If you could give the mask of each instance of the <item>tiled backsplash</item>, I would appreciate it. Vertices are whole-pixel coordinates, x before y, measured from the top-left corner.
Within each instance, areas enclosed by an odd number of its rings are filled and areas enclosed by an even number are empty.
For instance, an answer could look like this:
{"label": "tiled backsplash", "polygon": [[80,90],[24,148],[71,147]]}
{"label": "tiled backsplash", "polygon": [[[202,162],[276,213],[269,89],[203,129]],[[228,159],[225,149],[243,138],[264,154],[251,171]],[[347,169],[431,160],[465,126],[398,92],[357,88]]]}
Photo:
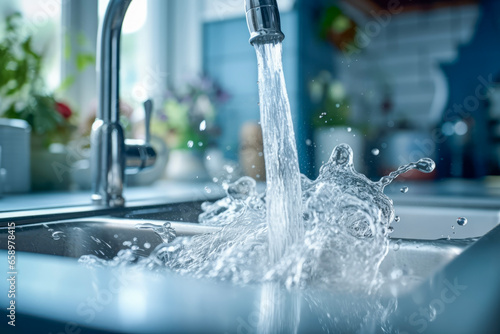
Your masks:
{"label": "tiled backsplash", "polygon": [[[479,14],[479,8],[473,4],[464,6],[453,6],[427,11],[402,12],[391,16],[388,24],[380,29],[379,34],[369,34],[369,42],[360,52],[347,55],[339,53],[335,58],[338,76],[347,86],[354,112],[368,114],[373,122],[383,122],[382,116],[376,109],[380,106],[384,93],[388,93],[391,99],[395,119],[406,119],[417,126],[427,125],[422,120],[432,122],[437,120],[439,109],[431,115],[434,98],[441,99],[446,93],[439,86],[443,78],[438,64],[453,62],[457,56],[458,46],[466,43],[471,39]],[[378,22],[369,15],[362,23],[358,22],[361,32],[365,29],[367,22]]]}

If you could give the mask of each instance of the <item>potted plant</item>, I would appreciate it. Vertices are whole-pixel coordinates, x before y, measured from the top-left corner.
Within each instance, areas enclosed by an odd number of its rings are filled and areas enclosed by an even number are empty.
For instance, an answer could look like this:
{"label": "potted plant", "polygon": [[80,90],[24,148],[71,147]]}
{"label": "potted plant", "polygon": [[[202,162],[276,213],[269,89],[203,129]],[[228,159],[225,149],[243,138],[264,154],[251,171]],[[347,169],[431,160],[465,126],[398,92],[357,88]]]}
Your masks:
{"label": "potted plant", "polygon": [[205,180],[208,176],[204,166],[203,158],[205,150],[213,144],[218,132],[215,122],[217,107],[228,100],[228,95],[212,80],[206,77],[199,77],[188,82],[185,86],[166,91],[164,107],[155,111],[151,127],[152,134],[162,138],[170,149],[170,155],[166,170],[166,176],[171,179],[184,180]]}
{"label": "potted plant", "polygon": [[53,92],[49,92],[45,89],[45,85],[42,75],[43,55],[35,50],[32,45],[32,36],[24,31],[22,16],[18,12],[6,17],[5,24],[4,38],[0,41],[0,115],[5,118],[22,119],[29,123],[32,129],[31,136],[31,177],[33,190],[64,189],[69,186],[69,177],[61,175],[57,170],[57,162],[65,162],[66,156],[63,148],[69,141],[76,127],[73,123],[74,114],[68,104],[56,99]]}

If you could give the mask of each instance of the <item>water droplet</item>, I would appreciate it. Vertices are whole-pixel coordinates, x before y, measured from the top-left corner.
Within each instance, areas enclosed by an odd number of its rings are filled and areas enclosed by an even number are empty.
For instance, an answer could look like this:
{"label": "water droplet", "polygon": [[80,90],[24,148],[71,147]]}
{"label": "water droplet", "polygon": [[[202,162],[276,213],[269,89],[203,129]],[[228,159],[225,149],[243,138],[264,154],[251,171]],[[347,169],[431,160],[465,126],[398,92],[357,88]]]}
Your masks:
{"label": "water droplet", "polygon": [[409,189],[407,186],[405,186],[401,188],[400,191],[402,193],[407,193]]}
{"label": "water droplet", "polygon": [[467,218],[463,217],[459,217],[457,220],[457,224],[461,226],[462,226],[466,225],[468,221]]}
{"label": "water droplet", "polygon": [[350,128],[349,126],[347,129],[348,132],[351,132],[352,130],[351,126]]}
{"label": "water droplet", "polygon": [[211,160],[211,156],[207,155],[206,158],[206,160],[210,161]]}
{"label": "water droplet", "polygon": [[213,177],[212,181],[215,183],[216,183],[220,180],[216,177]]}
{"label": "water droplet", "polygon": [[201,147],[203,146],[203,142],[199,141],[201,142],[198,142],[198,146]]}
{"label": "water droplet", "polygon": [[206,121],[207,120],[203,120],[200,124],[199,126],[199,130],[201,131],[205,131],[207,126]]}
{"label": "water droplet", "polygon": [[191,140],[187,142],[187,146],[190,148],[192,148],[194,146],[194,142]]}
{"label": "water droplet", "polygon": [[371,150],[372,155],[377,156],[378,156],[380,152],[379,149],[375,148]]}
{"label": "water droplet", "polygon": [[401,244],[401,240],[396,241],[393,245],[393,247],[392,247],[394,251],[398,251],[400,248]]}
{"label": "water droplet", "polygon": [[432,172],[435,168],[435,163],[432,159],[428,158],[422,158],[424,159],[420,159],[416,164],[416,169],[417,169],[422,172],[427,173],[428,173]]}
{"label": "water droplet", "polygon": [[307,146],[311,146],[312,145],[312,141],[310,139],[306,139],[305,143],[306,143]]}
{"label": "water droplet", "polygon": [[144,242],[144,247],[145,249],[149,249],[151,246],[151,244],[147,242],[145,244]]}
{"label": "water droplet", "polygon": [[205,192],[209,193],[209,194],[213,191],[207,186],[203,189],[205,189]]}
{"label": "water droplet", "polygon": [[340,106],[339,102],[338,104],[337,102],[336,107],[339,108]]}
{"label": "water droplet", "polygon": [[60,231],[55,231],[57,232],[53,232],[52,235],[53,240],[60,240],[61,237],[65,237],[64,232]]}
{"label": "water droplet", "polygon": [[394,219],[395,222],[399,222],[400,221],[400,217],[399,216],[395,216]]}

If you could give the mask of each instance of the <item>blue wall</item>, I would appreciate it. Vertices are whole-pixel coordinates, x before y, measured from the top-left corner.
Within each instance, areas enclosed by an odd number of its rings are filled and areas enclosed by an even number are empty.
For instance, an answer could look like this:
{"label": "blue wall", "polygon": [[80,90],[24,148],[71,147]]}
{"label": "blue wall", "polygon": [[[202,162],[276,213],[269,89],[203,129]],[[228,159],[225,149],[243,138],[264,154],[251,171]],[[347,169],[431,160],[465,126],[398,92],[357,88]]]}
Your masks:
{"label": "blue wall", "polygon": [[[204,34],[203,63],[205,74],[216,80],[232,97],[230,101],[219,109],[218,123],[221,128],[222,133],[218,141],[219,147],[226,152],[226,158],[238,160],[239,133],[242,124],[248,121],[258,122],[259,118],[257,75],[257,62],[254,49],[248,42],[249,37],[245,17],[221,21],[209,22],[204,24]],[[306,139],[312,139],[310,124],[311,112],[312,108],[309,102],[307,87],[308,81],[315,77],[321,69],[327,69],[333,72],[333,52],[329,46],[318,39],[315,15],[318,11],[306,0],[298,2],[293,10],[281,14],[282,29],[285,35],[283,46],[283,65],[291,107],[297,141],[301,171],[310,177],[314,171],[312,147],[306,145]]]}

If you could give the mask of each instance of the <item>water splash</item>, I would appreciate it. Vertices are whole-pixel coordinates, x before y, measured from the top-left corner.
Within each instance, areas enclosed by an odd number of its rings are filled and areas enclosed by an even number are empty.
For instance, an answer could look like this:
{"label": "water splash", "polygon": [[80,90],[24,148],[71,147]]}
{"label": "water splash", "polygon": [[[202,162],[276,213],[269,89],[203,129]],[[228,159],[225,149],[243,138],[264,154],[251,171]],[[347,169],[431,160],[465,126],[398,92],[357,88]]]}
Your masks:
{"label": "water splash", "polygon": [[[315,181],[301,175],[301,206],[304,210],[301,220],[304,230],[301,242],[290,245],[279,259],[272,260],[269,252],[268,225],[266,219],[266,194],[258,193],[254,179],[245,177],[227,187],[227,197],[212,203],[202,204],[203,213],[199,217],[199,224],[222,227],[219,232],[178,239],[169,225],[142,224],[137,227],[151,229],[160,235],[165,242],[154,249],[149,257],[133,257],[128,253],[122,253],[108,265],[117,265],[125,260],[152,270],[163,270],[167,269],[201,278],[213,278],[242,285],[267,282],[276,282],[290,289],[294,287],[302,288],[311,287],[332,290],[363,290],[370,294],[382,283],[378,273],[378,267],[388,250],[388,236],[393,228],[389,225],[395,220],[392,202],[383,192],[389,178],[385,177],[375,183],[355,170],[352,161],[352,151],[348,145],[342,144],[335,148],[329,160],[321,169],[319,176]],[[418,162],[402,166],[398,171],[417,169]],[[96,260],[85,258],[82,262]],[[397,174],[391,173],[390,181]]]}

